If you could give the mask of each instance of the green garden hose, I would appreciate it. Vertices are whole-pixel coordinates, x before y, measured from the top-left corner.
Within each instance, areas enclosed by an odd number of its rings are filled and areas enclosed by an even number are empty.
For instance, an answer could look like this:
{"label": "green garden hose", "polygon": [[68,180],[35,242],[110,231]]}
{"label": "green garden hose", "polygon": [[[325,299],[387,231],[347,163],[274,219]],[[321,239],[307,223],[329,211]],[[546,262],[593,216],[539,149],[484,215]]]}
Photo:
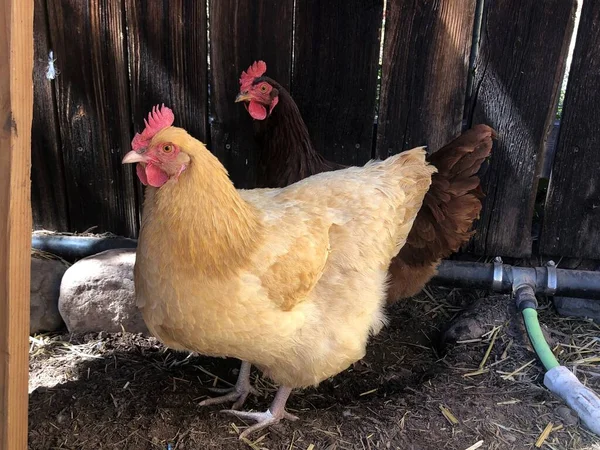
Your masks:
{"label": "green garden hose", "polygon": [[518,308],[522,313],[528,335],[536,353],[546,370],[544,378],[544,385],[551,391],[563,399],[569,407],[576,411],[582,422],[593,432],[600,436],[600,397],[591,389],[583,385],[573,373],[566,367],[560,365],[545,339],[538,320],[537,307],[534,288],[530,285],[524,285],[515,290],[515,298]]}
{"label": "green garden hose", "polygon": [[523,309],[522,313],[527,331],[528,334],[535,351],[540,359],[546,370],[549,370],[560,365],[555,357],[551,349],[547,343],[544,336],[539,323],[537,311],[533,308],[527,308]]}

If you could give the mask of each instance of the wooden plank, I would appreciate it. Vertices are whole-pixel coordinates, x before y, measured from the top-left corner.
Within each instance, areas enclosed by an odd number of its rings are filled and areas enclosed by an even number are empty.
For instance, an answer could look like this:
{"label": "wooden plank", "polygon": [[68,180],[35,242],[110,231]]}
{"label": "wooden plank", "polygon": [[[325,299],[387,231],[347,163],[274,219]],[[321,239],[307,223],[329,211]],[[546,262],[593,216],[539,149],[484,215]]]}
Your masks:
{"label": "wooden plank", "polygon": [[558,141],[546,204],[542,235],[540,244],[543,254],[572,257],[600,259],[600,120],[600,102],[598,96],[598,86],[600,86],[600,2],[584,1],[580,21],[569,77]]}
{"label": "wooden plank", "polygon": [[[206,1],[166,0],[153,1],[137,0],[125,0],[126,13],[128,53],[131,81],[131,100],[134,126],[137,132],[143,128],[143,122],[154,105],[163,103],[173,109],[176,119],[176,125],[184,128],[195,137],[208,144],[208,115],[207,30]],[[143,187],[135,176],[139,200],[143,198]],[[127,169],[134,172],[134,166]]]}
{"label": "wooden plank", "polygon": [[297,103],[309,130],[315,148],[328,159],[348,165],[364,164],[372,155],[380,34],[384,0],[340,0],[334,1],[296,0],[294,47],[294,62],[291,93]]}
{"label": "wooden plank", "polygon": [[133,177],[131,170],[123,170],[121,163],[122,155],[130,148],[132,126],[129,99],[128,70],[124,44],[125,28],[123,19],[124,6],[121,0],[66,0],[48,3],[50,34],[61,73],[55,81],[58,116],[62,144],[71,230],[80,232],[95,226],[98,232],[109,231],[130,237],[136,233],[138,224]]}
{"label": "wooden plank", "polygon": [[33,23],[34,7],[33,0],[2,0],[0,8],[0,53],[0,101],[1,107],[0,150],[0,449],[23,450],[27,449],[28,391],[28,355],[31,223],[30,182],[32,108],[33,98],[32,74],[33,68]]}
{"label": "wooden plank", "polygon": [[281,0],[276,2],[264,0],[250,2],[234,0],[211,0],[209,17],[210,27],[210,90],[211,114],[210,118],[211,134],[211,149],[227,168],[231,177],[238,188],[254,187],[256,173],[255,169],[257,147],[254,141],[252,122],[243,106],[233,102],[239,90],[239,79],[241,72],[256,60],[264,59],[268,68],[267,74],[285,86],[289,86],[290,81],[293,8],[293,0]]}
{"label": "wooden plank", "polygon": [[562,79],[576,5],[574,0],[486,0],[470,115],[472,124],[486,123],[497,130],[499,137],[493,151],[489,167],[483,181],[483,187],[487,195],[471,249],[478,254],[524,257],[530,256],[532,249],[531,229],[535,197],[546,139],[551,130],[557,99],[557,90]]}
{"label": "wooden plank", "polygon": [[[61,144],[57,118],[56,104],[54,97],[53,80],[46,77],[49,61],[49,53],[53,50],[49,38],[49,32],[47,18],[46,0],[35,0],[34,23],[34,98],[31,152],[32,156],[32,200],[33,222],[34,229],[45,229],[63,231],[69,230],[67,199]],[[54,66],[59,67],[63,61],[56,61]]]}
{"label": "wooden plank", "polygon": [[144,0],[126,0],[126,16],[128,28],[127,38],[131,73],[131,97],[134,125],[139,132],[143,127],[143,122],[154,105],[163,103],[173,109],[176,119],[176,125],[184,128],[195,137],[206,142],[208,126],[207,31],[206,1],[189,2],[185,0],[161,0],[148,2]]}
{"label": "wooden plank", "polygon": [[427,145],[434,151],[440,148],[458,135],[461,130],[468,73],[468,67],[476,0],[466,0],[458,2],[451,0],[430,1],[426,0],[388,0],[383,56],[382,79],[377,136],[377,153],[381,158],[421,145]]}

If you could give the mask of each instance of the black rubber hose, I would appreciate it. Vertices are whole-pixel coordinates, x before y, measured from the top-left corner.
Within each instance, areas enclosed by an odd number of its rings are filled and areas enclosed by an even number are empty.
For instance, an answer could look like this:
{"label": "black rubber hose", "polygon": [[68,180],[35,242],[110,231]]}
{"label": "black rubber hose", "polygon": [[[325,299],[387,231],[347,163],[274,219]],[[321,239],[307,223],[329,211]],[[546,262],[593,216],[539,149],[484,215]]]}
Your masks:
{"label": "black rubber hose", "polygon": [[561,269],[557,269],[557,290],[556,295],[568,297],[593,298],[600,299],[600,272],[577,270]]}
{"label": "black rubber hose", "polygon": [[137,248],[137,240],[123,237],[99,237],[81,236],[59,235],[40,235],[32,235],[32,248],[57,255],[67,261],[72,262],[83,258],[106,250],[122,248]]}
{"label": "black rubber hose", "polygon": [[[492,290],[501,293],[510,293],[512,289],[512,282],[520,270],[534,271],[532,268],[525,268],[503,265],[503,271],[502,282],[499,289],[493,289],[493,282],[494,264],[485,263],[454,261],[443,261],[438,268],[438,274],[431,280],[432,284],[445,285],[464,288]],[[554,295],[594,299],[600,299],[600,272],[565,269],[556,269],[556,290]],[[535,282],[536,293],[541,294],[547,293],[547,281],[548,267],[537,267],[533,275]]]}
{"label": "black rubber hose", "polygon": [[[456,261],[442,261],[438,268],[438,274],[431,280],[432,284],[443,285],[474,289],[484,289],[502,293],[510,293],[512,289],[512,281],[518,270],[525,270],[534,271],[536,293],[542,294],[546,292],[547,278],[547,267],[529,268],[520,268],[502,264],[502,281],[497,289],[493,289],[494,265],[487,263]],[[127,248],[132,249],[137,247],[137,240],[123,237],[100,237],[48,234],[37,234],[32,236],[32,248],[54,254],[70,262],[110,249]],[[557,285],[555,295],[585,298],[600,299],[600,272],[563,269],[555,269]]]}
{"label": "black rubber hose", "polygon": [[[456,261],[442,261],[438,267],[438,274],[432,278],[431,283],[438,285],[448,285],[456,287],[475,289],[485,289],[492,290],[494,268],[494,264],[472,262]],[[503,281],[499,292],[511,292],[512,284],[511,279],[510,266],[503,266]]]}

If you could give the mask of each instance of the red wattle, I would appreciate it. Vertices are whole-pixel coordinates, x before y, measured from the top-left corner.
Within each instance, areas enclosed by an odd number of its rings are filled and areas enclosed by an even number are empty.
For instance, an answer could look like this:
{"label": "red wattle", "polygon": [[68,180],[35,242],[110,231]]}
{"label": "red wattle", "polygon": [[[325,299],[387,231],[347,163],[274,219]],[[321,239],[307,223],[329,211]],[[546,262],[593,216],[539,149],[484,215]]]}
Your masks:
{"label": "red wattle", "polygon": [[264,120],[267,116],[267,111],[265,107],[261,104],[255,101],[250,101],[248,108],[248,110],[251,116],[252,117],[256,120]]}
{"label": "red wattle", "polygon": [[146,178],[149,185],[155,187],[160,187],[167,182],[169,178],[167,174],[159,168],[153,164],[146,164],[145,174]]}

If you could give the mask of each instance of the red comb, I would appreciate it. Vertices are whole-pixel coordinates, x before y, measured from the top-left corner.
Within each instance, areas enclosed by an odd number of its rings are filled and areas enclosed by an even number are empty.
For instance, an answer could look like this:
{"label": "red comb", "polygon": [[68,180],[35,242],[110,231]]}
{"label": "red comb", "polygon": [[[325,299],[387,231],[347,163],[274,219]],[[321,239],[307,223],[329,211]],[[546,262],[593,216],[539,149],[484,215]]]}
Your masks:
{"label": "red comb", "polygon": [[144,119],[145,127],[141,134],[137,132],[132,141],[132,146],[133,150],[137,150],[140,148],[146,147],[154,136],[159,131],[172,125],[174,121],[174,115],[171,109],[162,104],[159,109],[158,105],[154,106],[147,119]]}
{"label": "red comb", "polygon": [[247,70],[242,72],[239,82],[240,82],[241,90],[244,91],[249,89],[252,83],[255,78],[260,77],[266,72],[267,68],[266,63],[261,60],[253,63]]}

